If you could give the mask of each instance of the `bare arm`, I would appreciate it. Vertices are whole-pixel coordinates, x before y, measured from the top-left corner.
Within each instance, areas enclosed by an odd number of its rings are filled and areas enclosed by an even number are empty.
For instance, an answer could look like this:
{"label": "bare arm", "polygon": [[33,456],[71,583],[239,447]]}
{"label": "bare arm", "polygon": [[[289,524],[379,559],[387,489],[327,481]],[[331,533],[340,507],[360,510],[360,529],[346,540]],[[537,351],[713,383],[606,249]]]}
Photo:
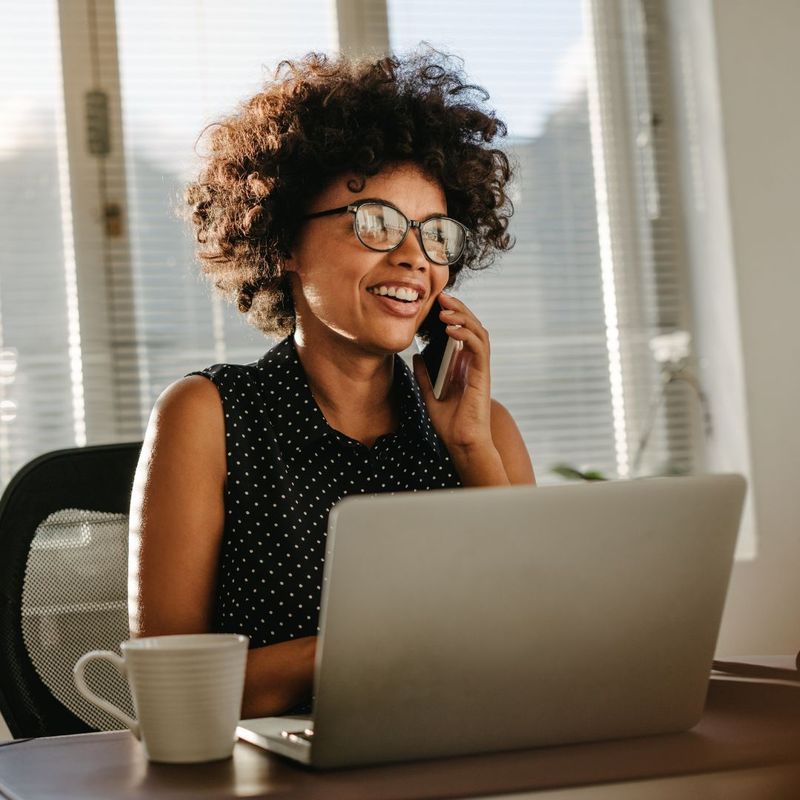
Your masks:
{"label": "bare arm", "polygon": [[501,403],[492,398],[490,419],[492,442],[490,446],[458,449],[453,448],[449,451],[464,487],[487,486],[499,486],[523,484],[535,485],[536,481],[532,463],[522,436],[511,414]]}
{"label": "bare arm", "polygon": [[492,438],[499,453],[510,484],[536,484],[533,466],[523,438],[511,414],[499,401],[492,399],[491,404],[491,422]]}
{"label": "bare arm", "polygon": [[[151,414],[135,477],[130,510],[129,617],[131,636],[210,632],[218,558],[224,527],[224,491],[227,471],[224,414],[217,388],[203,376],[190,376],[175,382],[161,394]],[[316,637],[305,637],[249,651],[242,712],[244,718],[279,714],[311,697]]]}

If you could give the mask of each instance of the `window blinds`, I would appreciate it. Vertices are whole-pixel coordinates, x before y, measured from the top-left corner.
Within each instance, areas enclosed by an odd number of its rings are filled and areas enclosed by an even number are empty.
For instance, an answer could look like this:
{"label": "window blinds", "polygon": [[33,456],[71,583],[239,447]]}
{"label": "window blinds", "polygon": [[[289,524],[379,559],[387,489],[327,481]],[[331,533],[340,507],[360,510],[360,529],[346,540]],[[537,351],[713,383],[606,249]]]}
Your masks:
{"label": "window blinds", "polygon": [[195,244],[190,229],[176,216],[186,182],[195,178],[200,165],[194,144],[205,126],[232,112],[237,104],[258,91],[272,68],[284,58],[301,56],[310,50],[333,51],[338,45],[335,8],[329,0],[303,0],[291,3],[237,2],[159,2],[155,0],[118,0],[116,7],[130,239],[135,294],[119,298],[120,304],[136,310],[136,350],[131,352],[130,391],[140,393],[143,402],[129,421],[131,431],[142,431],[155,398],[170,383],[188,372],[218,362],[246,363],[257,359],[272,344],[231,306],[211,294],[194,259]]}
{"label": "window blinds", "polygon": [[[175,213],[185,184],[199,169],[193,146],[202,129],[257,91],[268,70],[283,58],[338,47],[336,5],[328,0],[300,0],[294,3],[91,0],[60,7],[55,1],[20,5],[0,0],[0,197],[5,245],[0,264],[0,466],[4,484],[20,465],[43,451],[76,444],[141,438],[155,397],[182,374],[218,361],[251,362],[273,344],[211,293],[200,277],[191,232]],[[485,87],[510,133],[505,145],[518,168],[512,195],[517,209],[510,228],[518,244],[489,270],[469,278],[458,293],[477,314],[492,336],[493,395],[510,408],[525,437],[541,482],[556,480],[551,467],[564,462],[617,475],[628,475],[659,373],[648,347],[651,336],[688,325],[670,143],[670,112],[656,2],[581,3],[576,0],[509,1],[499,15],[476,3],[469,13],[456,1],[389,0],[386,8],[391,48],[405,51],[423,40],[463,57],[469,79]],[[641,471],[692,467],[697,432],[691,397],[679,386],[659,414]],[[98,89],[107,96],[110,156],[92,157],[84,119],[86,93]],[[610,221],[597,197],[601,175],[612,199]],[[594,73],[602,90],[594,110],[589,89]],[[349,42],[381,38],[365,25]],[[603,236],[610,231],[611,259],[603,256]]]}
{"label": "window blinds", "polygon": [[[421,0],[389,0],[389,29],[393,49],[410,49],[421,39],[463,58],[469,79],[491,93],[490,104],[509,127],[505,147],[517,165],[516,187],[511,191],[516,210],[509,229],[518,242],[490,271],[467,278],[458,292],[488,328],[492,340],[493,395],[508,406],[526,439],[540,483],[558,480],[551,469],[560,463],[598,470],[609,476],[628,476],[659,376],[648,343],[652,336],[686,326],[683,287],[673,239],[676,233],[671,191],[672,154],[668,149],[668,97],[654,3],[582,3],[578,0],[528,2],[516,0],[504,4],[502,14],[464,13],[463,4],[447,0],[431,5]],[[687,469],[692,466],[691,407],[680,386],[660,414],[641,462],[641,472]],[[605,274],[600,235],[605,213],[598,203],[599,165],[613,183],[606,188],[634,211],[613,220],[616,239],[606,259],[616,274]],[[600,74],[604,120],[592,119],[588,79],[610,57],[623,76],[623,82],[609,87],[609,70]],[[601,27],[599,53],[594,51],[589,29],[593,22]],[[617,146],[598,147],[597,137],[614,140]],[[649,124],[658,112],[661,129]]]}
{"label": "window blinds", "polygon": [[43,451],[74,444],[73,382],[70,337],[65,239],[70,204],[62,199],[63,152],[59,145],[63,121],[60,117],[60,73],[56,2],[19,3],[0,1],[0,237],[3,243],[0,249],[0,482],[4,486],[21,464]]}

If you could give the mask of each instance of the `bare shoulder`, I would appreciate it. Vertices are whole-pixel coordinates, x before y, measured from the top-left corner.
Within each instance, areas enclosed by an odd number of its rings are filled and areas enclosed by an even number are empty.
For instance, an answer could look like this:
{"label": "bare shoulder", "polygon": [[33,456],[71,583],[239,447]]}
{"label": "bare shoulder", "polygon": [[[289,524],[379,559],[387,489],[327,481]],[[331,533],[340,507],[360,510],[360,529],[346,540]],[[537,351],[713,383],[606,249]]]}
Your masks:
{"label": "bare shoulder", "polygon": [[169,458],[185,462],[193,462],[196,458],[216,479],[225,478],[225,422],[221,399],[215,385],[208,379],[199,375],[192,375],[177,380],[164,389],[154,404],[144,441],[143,452],[151,456],[158,452]]}
{"label": "bare shoulder", "polygon": [[153,409],[153,421],[160,425],[200,428],[204,430],[209,426],[213,428],[224,428],[224,413],[218,389],[209,379],[199,375],[190,375],[174,382],[165,388],[157,399]]}
{"label": "bare shoulder", "polygon": [[200,375],[189,375],[173,382],[164,389],[156,401],[155,408],[161,414],[175,414],[179,412],[189,412],[199,414],[213,415],[217,411],[221,411],[221,402],[217,388],[209,379]]}
{"label": "bare shoulder", "polygon": [[511,484],[536,484],[534,471],[530,456],[525,442],[511,413],[498,400],[491,398],[491,429],[493,442],[499,452]]}

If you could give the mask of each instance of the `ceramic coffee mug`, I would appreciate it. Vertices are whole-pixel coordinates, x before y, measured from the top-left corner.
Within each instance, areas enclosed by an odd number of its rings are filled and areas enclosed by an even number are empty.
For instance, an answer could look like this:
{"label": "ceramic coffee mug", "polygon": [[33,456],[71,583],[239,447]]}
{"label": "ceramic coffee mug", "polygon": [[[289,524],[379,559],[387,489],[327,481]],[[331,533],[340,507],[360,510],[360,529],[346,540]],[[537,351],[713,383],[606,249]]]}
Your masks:
{"label": "ceramic coffee mug", "polygon": [[[85,654],[75,663],[74,676],[77,689],[84,697],[126,725],[143,744],[148,759],[159,762],[188,763],[224,759],[232,755],[242,702],[248,646],[248,637],[236,634],[209,633],[201,634],[155,636],[121,642],[122,657],[110,651],[93,651]],[[84,673],[87,663],[94,659],[106,659],[112,663],[129,684],[137,719],[133,719],[111,703],[93,693],[86,683]]]}

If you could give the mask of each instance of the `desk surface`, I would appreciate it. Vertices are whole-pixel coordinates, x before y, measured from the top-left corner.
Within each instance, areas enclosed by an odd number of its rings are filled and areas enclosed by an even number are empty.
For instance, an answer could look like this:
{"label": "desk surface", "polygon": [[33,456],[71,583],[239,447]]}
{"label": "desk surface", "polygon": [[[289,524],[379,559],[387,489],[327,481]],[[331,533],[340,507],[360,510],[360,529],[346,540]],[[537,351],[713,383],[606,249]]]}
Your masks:
{"label": "desk surface", "polygon": [[249,745],[238,742],[232,760],[198,765],[163,765],[147,763],[136,740],[126,731],[20,741],[0,747],[0,794],[11,800],[42,800],[187,797],[198,798],[270,797],[339,800],[406,800],[467,797],[492,798],[513,792],[552,800],[682,796],[691,788],[726,797],[796,797],[800,786],[800,686],[714,677],[710,683],[705,715],[697,726],[685,733],[346,770],[312,772]]}

